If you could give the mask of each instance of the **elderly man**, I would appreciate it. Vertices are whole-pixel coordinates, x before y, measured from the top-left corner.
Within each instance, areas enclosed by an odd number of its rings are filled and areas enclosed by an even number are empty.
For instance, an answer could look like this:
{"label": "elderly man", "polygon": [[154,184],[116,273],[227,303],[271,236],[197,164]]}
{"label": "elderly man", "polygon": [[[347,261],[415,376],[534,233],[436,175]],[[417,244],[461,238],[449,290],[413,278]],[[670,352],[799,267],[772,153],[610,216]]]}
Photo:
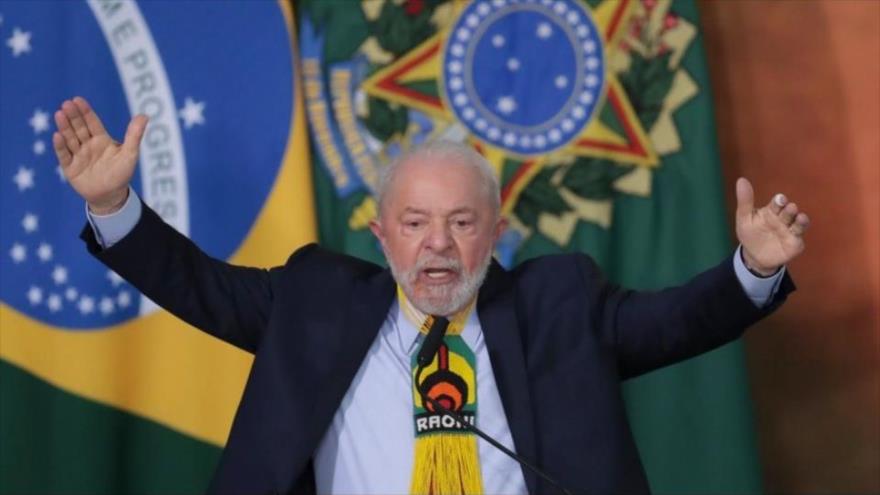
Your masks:
{"label": "elderly man", "polygon": [[[89,224],[82,233],[90,251],[157,303],[202,330],[254,354],[255,361],[211,490],[217,493],[547,493],[562,489],[595,493],[647,493],[648,486],[627,421],[619,385],[620,381],[713,349],[740,336],[745,328],[777,307],[793,288],[782,267],[801,252],[808,218],[782,196],[755,210],[751,185],[742,178],[737,184],[736,229],[741,246],[733,256],[680,287],[649,294],[628,291],[607,283],[589,257],[577,254],[538,258],[507,272],[492,260],[493,245],[506,226],[499,213],[498,183],[487,163],[467,146],[438,142],[415,149],[389,166],[379,189],[379,216],[370,226],[383,248],[391,270],[309,245],[296,251],[283,266],[268,270],[238,267],[210,258],[141,203],[129,187],[147,118],[134,117],[121,144],[113,142],[86,101],[77,97],[56,112],[55,150],[68,181],[88,204]],[[471,432],[472,424],[557,480],[547,482]],[[417,354],[441,323],[446,333],[422,363]]]}

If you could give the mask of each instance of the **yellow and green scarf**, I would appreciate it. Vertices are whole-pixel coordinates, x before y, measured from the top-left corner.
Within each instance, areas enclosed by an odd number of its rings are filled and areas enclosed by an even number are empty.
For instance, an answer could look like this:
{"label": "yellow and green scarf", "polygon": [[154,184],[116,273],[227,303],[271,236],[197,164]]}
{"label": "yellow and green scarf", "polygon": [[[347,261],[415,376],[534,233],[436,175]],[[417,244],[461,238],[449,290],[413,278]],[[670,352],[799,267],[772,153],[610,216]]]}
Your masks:
{"label": "yellow and green scarf", "polygon": [[[412,476],[410,493],[418,495],[483,494],[476,436],[451,417],[434,411],[430,403],[423,402],[420,391],[448,409],[457,413],[470,424],[476,425],[477,412],[476,359],[473,352],[460,335],[474,305],[473,301],[468,307],[450,318],[450,322],[442,344],[432,362],[425,367],[416,384],[418,365],[416,352],[411,359],[411,373],[413,384],[413,415],[415,439],[415,459]],[[426,335],[431,327],[434,318],[426,315],[412,306],[398,286],[398,296],[404,315]]]}

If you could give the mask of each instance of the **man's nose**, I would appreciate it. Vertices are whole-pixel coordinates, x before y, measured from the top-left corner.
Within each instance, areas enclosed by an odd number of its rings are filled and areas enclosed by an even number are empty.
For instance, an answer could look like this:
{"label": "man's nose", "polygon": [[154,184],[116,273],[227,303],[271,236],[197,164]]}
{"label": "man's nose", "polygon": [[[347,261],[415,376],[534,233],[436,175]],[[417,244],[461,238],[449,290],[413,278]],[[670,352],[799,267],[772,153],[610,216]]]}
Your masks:
{"label": "man's nose", "polygon": [[452,238],[448,227],[444,224],[435,224],[431,226],[426,239],[426,245],[433,251],[437,253],[441,253],[447,250],[452,244]]}

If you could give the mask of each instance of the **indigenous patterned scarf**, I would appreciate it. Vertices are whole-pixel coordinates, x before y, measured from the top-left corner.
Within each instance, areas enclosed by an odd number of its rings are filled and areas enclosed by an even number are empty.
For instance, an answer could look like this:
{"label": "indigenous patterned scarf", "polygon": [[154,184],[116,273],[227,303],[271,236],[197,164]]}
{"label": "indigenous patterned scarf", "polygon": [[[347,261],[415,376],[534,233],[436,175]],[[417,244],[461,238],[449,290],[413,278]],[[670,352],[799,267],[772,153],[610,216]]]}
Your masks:
{"label": "indigenous patterned scarf", "polygon": [[[477,416],[476,357],[462,337],[461,333],[474,306],[473,302],[451,318],[446,334],[433,361],[423,369],[421,375],[417,377],[418,366],[417,353],[413,353],[411,360],[411,373],[413,381],[413,413],[415,440],[415,457],[410,492],[415,495],[482,494],[482,485],[476,436],[451,417],[435,410],[430,402],[422,401],[422,393],[438,402],[446,408],[457,413],[468,423],[475,425]],[[433,324],[434,318],[413,307],[398,286],[398,297],[403,313],[409,321],[426,334]]]}

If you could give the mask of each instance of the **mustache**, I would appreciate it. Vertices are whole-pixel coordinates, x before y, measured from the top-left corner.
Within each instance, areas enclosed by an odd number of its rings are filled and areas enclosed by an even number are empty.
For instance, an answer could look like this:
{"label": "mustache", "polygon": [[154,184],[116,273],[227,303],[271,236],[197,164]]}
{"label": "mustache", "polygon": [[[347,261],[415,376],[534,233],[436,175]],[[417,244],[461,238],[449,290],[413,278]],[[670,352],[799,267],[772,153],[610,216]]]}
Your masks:
{"label": "mustache", "polygon": [[412,270],[414,272],[420,271],[429,268],[453,270],[454,271],[459,271],[463,268],[459,260],[452,258],[447,258],[439,256],[425,256],[425,257],[418,259]]}

